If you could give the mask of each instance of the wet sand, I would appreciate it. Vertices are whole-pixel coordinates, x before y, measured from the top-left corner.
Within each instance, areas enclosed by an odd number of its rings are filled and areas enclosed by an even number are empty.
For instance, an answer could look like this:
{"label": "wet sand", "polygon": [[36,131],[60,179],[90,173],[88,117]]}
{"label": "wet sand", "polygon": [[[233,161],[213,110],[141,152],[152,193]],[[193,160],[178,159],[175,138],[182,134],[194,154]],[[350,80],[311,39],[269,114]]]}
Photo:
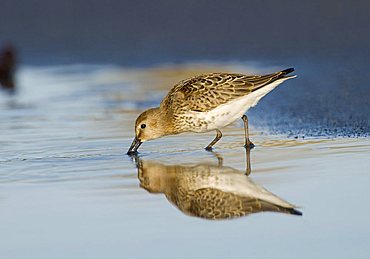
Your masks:
{"label": "wet sand", "polygon": [[[248,180],[287,202],[298,206],[303,215],[297,216],[274,212],[259,212],[232,219],[215,221],[191,215],[171,200],[167,191],[147,188],[133,160],[125,154],[133,138],[133,122],[143,109],[157,105],[169,87],[179,79],[204,71],[264,72],[272,68],[244,67],[239,64],[192,65],[170,69],[166,66],[147,69],[125,69],[109,66],[39,67],[24,67],[20,69],[18,94],[14,96],[0,95],[0,209],[0,255],[5,258],[89,258],[93,257],[114,258],[128,257],[143,258],[187,258],[191,257],[212,258],[218,257],[295,258],[325,257],[330,258],[366,258],[370,256],[368,245],[370,239],[368,219],[370,215],[368,188],[370,181],[370,138],[365,135],[357,138],[345,138],[334,135],[312,136],[309,131],[299,134],[272,130],[265,118],[275,114],[270,105],[288,96],[283,93],[300,82],[294,80],[285,86],[279,87],[250,111],[252,140],[256,145],[250,155],[252,172]],[[163,168],[198,168],[230,170],[238,177],[244,175],[246,163],[242,122],[226,127],[223,139],[216,145],[214,153],[204,151],[203,147],[214,137],[214,133],[181,135],[144,143],[140,149],[140,159],[146,163],[159,165]],[[287,123],[287,127],[294,128],[294,121]]]}

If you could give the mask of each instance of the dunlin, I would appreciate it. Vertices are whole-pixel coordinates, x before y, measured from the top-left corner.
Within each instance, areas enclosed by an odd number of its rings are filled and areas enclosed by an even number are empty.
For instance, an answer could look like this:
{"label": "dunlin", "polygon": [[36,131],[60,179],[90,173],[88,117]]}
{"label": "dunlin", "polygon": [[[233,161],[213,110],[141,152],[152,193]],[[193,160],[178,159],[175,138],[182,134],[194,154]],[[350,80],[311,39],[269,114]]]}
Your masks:
{"label": "dunlin", "polygon": [[220,129],[228,125],[241,118],[244,122],[245,136],[245,147],[248,148],[255,146],[249,141],[248,123],[248,119],[245,113],[249,108],[255,106],[261,98],[271,91],[278,85],[288,79],[295,77],[287,75],[295,70],[293,68],[289,68],[282,71],[271,74],[259,76],[260,75],[250,76],[241,74],[223,73],[214,73],[197,76],[180,82],[173,87],[162,101],[159,107],[149,109],[142,113],[137,119],[135,125],[135,137],[128,151],[128,154],[134,154],[143,142],[159,138],[164,136],[177,134],[187,132],[196,132],[198,133],[216,130],[216,136],[212,142],[206,147],[206,150],[212,150],[213,145],[217,143],[222,137],[222,133]]}
{"label": "dunlin", "polygon": [[214,220],[235,218],[249,215],[255,213],[269,211],[297,215],[303,214],[292,204],[275,195],[264,188],[254,183],[251,179],[232,167],[210,165],[206,164],[190,165],[166,165],[153,161],[145,161],[137,157],[138,177],[140,181],[140,186],[152,193],[163,193],[169,201],[177,207],[184,213],[188,215]]}

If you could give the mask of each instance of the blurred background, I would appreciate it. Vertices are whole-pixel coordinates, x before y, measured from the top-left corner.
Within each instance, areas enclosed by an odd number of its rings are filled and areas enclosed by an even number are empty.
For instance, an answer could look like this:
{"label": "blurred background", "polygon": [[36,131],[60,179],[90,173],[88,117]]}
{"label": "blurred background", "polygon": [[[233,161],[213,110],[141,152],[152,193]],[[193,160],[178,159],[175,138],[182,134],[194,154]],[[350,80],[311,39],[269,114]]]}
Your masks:
{"label": "blurred background", "polygon": [[182,62],[190,60],[241,60],[272,61],[278,64],[289,58],[311,61],[311,58],[348,60],[368,61],[370,39],[368,27],[369,23],[368,11],[370,5],[368,1],[284,1],[242,1],[203,0],[175,1],[163,0],[153,1],[83,0],[71,1],[41,0],[21,1],[1,0],[0,30],[1,40],[14,42],[22,53],[22,62],[30,64],[53,64],[82,62],[115,63],[125,65],[143,65],[167,62]]}
{"label": "blurred background", "polygon": [[[168,90],[173,83],[186,77],[204,72],[229,71],[249,73],[266,73],[292,66],[296,68],[298,78],[281,91],[278,97],[266,98],[264,106],[252,113],[259,126],[280,133],[287,134],[360,136],[369,134],[369,122],[370,40],[368,11],[370,7],[369,1],[254,1],[191,1],[120,1],[116,0],[102,1],[95,0],[85,1],[45,1],[41,0],[23,1],[1,0],[0,22],[0,46],[12,45],[17,51],[18,63],[25,66],[44,66],[82,64],[105,64],[129,68],[157,67],[167,64],[169,70],[178,65],[201,63],[192,73],[183,74],[176,68],[179,76],[164,84],[163,89]],[[217,68],[208,68],[210,63],[217,64]],[[245,67],[240,70],[229,65],[236,65]],[[295,127],[286,127],[287,122]]]}

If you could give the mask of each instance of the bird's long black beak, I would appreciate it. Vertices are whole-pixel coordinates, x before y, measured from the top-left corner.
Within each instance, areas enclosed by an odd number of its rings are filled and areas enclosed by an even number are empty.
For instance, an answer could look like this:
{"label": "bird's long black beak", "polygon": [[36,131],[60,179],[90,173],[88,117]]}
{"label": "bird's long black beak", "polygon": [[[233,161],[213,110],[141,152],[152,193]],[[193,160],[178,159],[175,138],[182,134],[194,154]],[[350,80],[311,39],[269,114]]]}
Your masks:
{"label": "bird's long black beak", "polygon": [[129,155],[133,155],[137,154],[137,151],[140,146],[143,143],[136,137],[135,137],[127,153]]}

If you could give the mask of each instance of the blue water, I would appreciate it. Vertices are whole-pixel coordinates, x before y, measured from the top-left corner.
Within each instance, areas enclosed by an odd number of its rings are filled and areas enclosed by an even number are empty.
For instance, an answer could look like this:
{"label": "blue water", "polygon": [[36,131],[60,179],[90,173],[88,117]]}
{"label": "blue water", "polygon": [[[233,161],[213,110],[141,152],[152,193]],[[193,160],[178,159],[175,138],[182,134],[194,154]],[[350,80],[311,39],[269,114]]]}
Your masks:
{"label": "blue water", "polygon": [[[133,124],[136,117],[143,109],[157,104],[175,79],[185,75],[181,67],[167,66],[134,69],[110,65],[77,65],[73,66],[25,66],[20,68],[17,75],[18,89],[15,95],[1,94],[0,108],[0,254],[2,258],[157,258],[222,257],[243,258],[250,255],[259,258],[333,258],[368,258],[370,234],[368,219],[370,215],[368,188],[370,182],[369,169],[370,142],[367,129],[350,137],[334,134],[333,122],[342,123],[340,113],[330,112],[327,107],[342,107],[331,94],[351,100],[350,95],[344,94],[347,88],[340,92],[320,89],[320,83],[308,85],[303,82],[328,82],[315,77],[307,70],[297,69],[298,78],[287,82],[262,100],[254,109],[249,111],[252,139],[256,146],[251,152],[252,181],[280,198],[297,206],[304,216],[296,216],[273,212],[262,212],[235,219],[214,221],[187,215],[162,192],[145,189],[135,164],[125,153],[133,138]],[[216,147],[217,155],[204,151],[203,147],[213,138],[213,133],[201,134],[188,134],[165,138],[143,144],[140,150],[142,160],[157,163],[163,167],[196,168],[204,164],[208,168],[217,168],[219,155],[223,161],[223,167],[231,168],[236,175],[243,175],[246,167],[242,125],[240,121],[224,130],[224,137]],[[260,72],[271,71],[272,67],[254,66],[237,63],[222,63],[217,68]],[[367,105],[366,90],[360,86],[354,106]],[[305,107],[316,96],[313,90],[320,91],[325,97],[311,106]],[[188,64],[199,72],[216,64]],[[325,112],[333,116],[330,120],[313,120]],[[148,171],[154,176],[166,174],[162,169],[156,172],[154,167]],[[364,118],[364,108],[359,112],[351,118]],[[340,132],[353,132],[350,127],[344,127]],[[310,111],[307,123],[297,124],[299,120],[304,121]],[[322,126],[323,122],[330,129],[327,133]],[[351,113],[342,109],[344,118]]]}

